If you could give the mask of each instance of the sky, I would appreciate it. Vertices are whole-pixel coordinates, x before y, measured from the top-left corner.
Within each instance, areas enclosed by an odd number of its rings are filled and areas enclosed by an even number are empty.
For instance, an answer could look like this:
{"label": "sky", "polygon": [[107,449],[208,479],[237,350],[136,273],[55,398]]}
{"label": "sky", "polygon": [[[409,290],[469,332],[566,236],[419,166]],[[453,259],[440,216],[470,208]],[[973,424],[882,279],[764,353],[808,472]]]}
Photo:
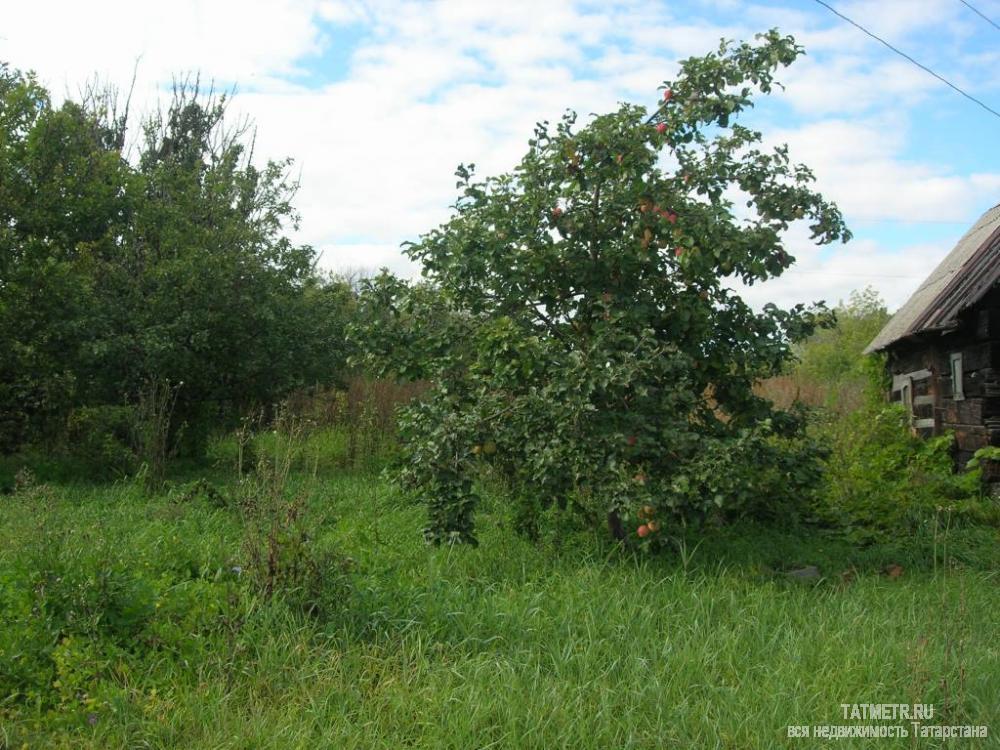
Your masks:
{"label": "sky", "polygon": [[[798,262],[783,277],[743,291],[753,304],[844,300],[853,289],[875,286],[891,309],[899,306],[984,211],[1000,202],[1000,120],[811,0],[776,2],[744,0],[370,0],[174,0],[168,3],[139,0],[34,0],[6,3],[0,18],[0,60],[36,73],[56,96],[74,96],[95,76],[126,89],[136,70],[135,100],[142,109],[165,99],[173,77],[196,72],[220,89],[236,88],[231,110],[257,123],[256,153],[263,158],[293,158],[301,186],[295,202],[303,220],[295,238],[320,250],[322,267],[337,271],[369,271],[384,266],[407,276],[419,273],[398,248],[446,220],[456,196],[454,170],[459,163],[476,163],[480,176],[509,171],[524,153],[535,122],[558,119],[567,108],[585,114],[611,111],[622,100],[656,106],[659,84],[677,74],[680,60],[716,49],[720,38],[744,40],[773,27],[795,36],[808,54],[778,76],[785,89],[761,101],[743,122],[762,131],[768,144],[788,143],[792,158],[813,168],[819,191],[839,204],[856,238],[846,245],[814,247],[804,233],[792,231],[786,240]],[[829,0],[833,7],[1000,112],[1000,30],[958,0]],[[970,0],[981,13],[1000,25],[1000,0]]]}

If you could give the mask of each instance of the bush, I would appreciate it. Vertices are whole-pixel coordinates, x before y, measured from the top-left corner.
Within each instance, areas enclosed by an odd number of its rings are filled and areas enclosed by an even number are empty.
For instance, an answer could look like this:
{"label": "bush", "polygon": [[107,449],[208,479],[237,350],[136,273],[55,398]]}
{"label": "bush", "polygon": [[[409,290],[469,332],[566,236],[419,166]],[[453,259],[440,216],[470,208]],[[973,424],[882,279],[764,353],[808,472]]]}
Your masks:
{"label": "bush", "polygon": [[[27,482],[9,500],[9,520],[18,525],[23,543],[13,550],[0,551],[0,726],[7,707],[28,704],[45,716],[46,723],[81,721],[90,711],[106,710],[111,696],[154,662],[206,659],[254,605],[255,593],[230,566],[223,552],[175,537],[170,543],[147,545],[122,545],[119,534],[104,534],[99,515],[88,511],[89,519],[78,523],[79,515],[55,489]],[[122,485],[122,500],[129,500],[139,486]]]}
{"label": "bush", "polygon": [[327,618],[339,610],[344,598],[351,561],[333,549],[318,544],[304,516],[306,508],[305,488],[291,489],[288,480],[294,465],[303,452],[306,435],[305,424],[294,418],[279,414],[268,448],[260,452],[254,470],[241,476],[234,501],[242,517],[244,536],[240,572],[264,599],[280,598],[295,609],[313,616]]}
{"label": "bush", "polygon": [[84,463],[96,478],[105,479],[127,475],[136,469],[138,461],[133,445],[134,409],[126,406],[79,407],[69,414],[66,432],[66,447],[69,454]]}
{"label": "bush", "polygon": [[[91,90],[80,104],[60,96],[57,104],[36,79],[0,63],[0,353],[0,454],[13,453],[58,434],[69,418],[86,442],[79,448],[102,476],[125,472],[132,459],[116,437],[117,408],[99,404],[134,404],[140,413],[133,445],[155,486],[171,453],[200,458],[207,445],[208,427],[237,418],[255,404],[271,403],[308,384],[342,382],[347,354],[343,330],[352,313],[354,294],[348,281],[316,273],[314,248],[293,244],[285,234],[298,220],[291,202],[297,186],[285,161],[256,161],[247,123],[229,123],[227,98],[199,88],[197,78],[177,80],[169,105],[153,108],[141,123],[130,123],[113,90]],[[122,158],[126,131],[138,134],[132,158]],[[73,407],[90,406],[69,417]]]}
{"label": "bush", "polygon": [[[874,393],[870,388],[872,378],[880,379],[884,374],[884,361],[881,357],[864,355],[863,351],[890,318],[883,302],[874,289],[867,289],[851,292],[848,302],[841,302],[834,310],[837,325],[821,329],[795,347],[796,361],[782,374],[758,384],[756,392],[783,408],[788,408],[797,402],[841,415],[846,415],[864,406]],[[878,401],[884,400],[881,389],[877,394]]]}
{"label": "bush", "polygon": [[120,564],[92,565],[81,559],[79,550],[70,556],[56,538],[49,536],[21,565],[4,570],[0,581],[0,683],[0,699],[18,699],[39,703],[43,706],[64,705],[80,700],[89,692],[89,684],[100,679],[112,663],[121,660],[110,656],[133,647],[155,611],[155,592],[152,583]]}
{"label": "bush", "polygon": [[849,536],[859,541],[868,541],[893,534],[918,531],[943,510],[974,520],[987,518],[989,501],[984,495],[980,468],[956,474],[953,457],[954,437],[950,434],[922,440],[912,434],[904,407],[897,404],[871,405],[828,426],[833,451],[826,467],[826,486],[817,508],[819,517],[844,529]]}

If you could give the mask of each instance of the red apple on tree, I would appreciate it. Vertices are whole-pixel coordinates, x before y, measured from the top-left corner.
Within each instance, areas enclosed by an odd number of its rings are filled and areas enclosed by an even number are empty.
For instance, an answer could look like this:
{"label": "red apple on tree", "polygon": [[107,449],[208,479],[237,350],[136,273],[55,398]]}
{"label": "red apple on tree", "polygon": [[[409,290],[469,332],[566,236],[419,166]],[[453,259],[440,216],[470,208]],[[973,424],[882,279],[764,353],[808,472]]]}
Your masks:
{"label": "red apple on tree", "polygon": [[[817,245],[850,238],[838,209],[810,188],[811,172],[779,155],[753,131],[736,124],[758,91],[778,86],[772,75],[802,53],[794,40],[771,31],[752,43],[722,45],[719,52],[685,61],[675,81],[662,84],[651,108],[627,104],[579,124],[569,112],[558,125],[537,127],[524,159],[506,173],[480,179],[469,166],[460,165],[453,216],[404,250],[410,259],[423,264],[427,281],[443,291],[445,313],[419,289],[387,277],[373,290],[371,306],[393,302],[416,311],[400,324],[377,314],[363,332],[372,364],[385,373],[429,380],[431,389],[409,412],[399,478],[428,504],[427,541],[475,543],[476,475],[483,467],[467,449],[492,432],[506,455],[492,467],[513,497],[548,497],[603,527],[605,504],[611,533],[618,539],[644,524],[650,541],[659,534],[635,513],[644,499],[663,504],[660,527],[715,516],[719,496],[728,515],[754,511],[753,497],[799,496],[811,475],[821,476],[820,452],[799,439],[798,420],[787,420],[787,434],[770,437],[768,419],[784,412],[755,395],[749,373],[772,374],[793,358],[795,343],[833,320],[822,307],[766,308],[749,315],[739,293],[724,288],[718,276],[737,269],[748,285],[780,273],[781,233],[799,205],[813,218]],[[726,196],[746,184],[751,225]],[[653,207],[658,198],[684,213],[673,225]],[[708,453],[726,456],[727,472],[706,470]],[[683,94],[677,108],[665,103],[666,89],[677,85]],[[412,356],[396,351],[401,332],[414,344]],[[582,486],[594,500],[578,510],[574,501]],[[754,482],[751,492],[733,491],[745,476]],[[791,461],[817,470],[784,473]],[[605,291],[613,294],[615,313],[600,301]],[[433,323],[434,336],[420,336],[425,320]],[[614,164],[617,153],[629,160],[629,170]],[[639,471],[647,473],[645,487],[632,480]],[[555,448],[537,451],[540,439]],[[573,415],[573,430],[561,427]]]}

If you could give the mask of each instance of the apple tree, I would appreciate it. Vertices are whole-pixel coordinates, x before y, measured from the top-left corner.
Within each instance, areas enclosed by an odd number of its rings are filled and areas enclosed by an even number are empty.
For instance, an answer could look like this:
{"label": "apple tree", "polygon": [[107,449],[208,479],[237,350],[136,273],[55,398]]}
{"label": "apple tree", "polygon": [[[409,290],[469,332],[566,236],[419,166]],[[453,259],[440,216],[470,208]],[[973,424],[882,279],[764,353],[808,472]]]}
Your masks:
{"label": "apple tree", "polygon": [[594,524],[607,522],[614,534],[653,541],[673,524],[716,514],[773,513],[805,492],[818,475],[817,451],[804,436],[801,415],[780,411],[753,391],[756,382],[779,372],[791,357],[791,346],[831,319],[824,305],[753,309],[731,288],[735,279],[749,286],[781,274],[794,260],[782,243],[792,222],[805,221],[816,244],[850,239],[839,210],[812,189],[813,173],[791,161],[786,148],[764,149],[761,134],[737,122],[756,95],[771,92],[776,70],[792,63],[803,51],[792,38],[771,30],[751,43],[722,43],[716,52],[684,61],[676,78],[665,83],[655,108],[626,104],[581,126],[571,112],[554,126],[537,125],[526,155],[511,173],[479,180],[470,165],[458,168],[459,194],[451,220],[405,248],[422,265],[426,282],[417,289],[383,278],[372,281],[368,299],[379,299],[384,314],[371,317],[368,338],[405,340],[433,388],[403,415],[403,478],[429,504],[428,540],[474,542],[478,479],[486,467],[503,481],[528,532],[539,510],[553,503],[576,509]]}

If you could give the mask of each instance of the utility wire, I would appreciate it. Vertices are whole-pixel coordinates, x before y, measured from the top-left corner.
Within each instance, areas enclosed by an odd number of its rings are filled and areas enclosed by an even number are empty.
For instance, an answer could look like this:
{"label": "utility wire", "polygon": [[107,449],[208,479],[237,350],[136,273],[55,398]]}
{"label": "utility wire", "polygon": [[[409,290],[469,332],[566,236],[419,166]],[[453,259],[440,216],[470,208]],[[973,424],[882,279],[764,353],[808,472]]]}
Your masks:
{"label": "utility wire", "polygon": [[986,104],[949,81],[945,78],[861,25],[838,11],[823,0],[813,0],[818,4],[823,6],[834,14],[857,28],[870,37],[874,39],[945,84],[966,98],[972,101],[993,115],[1000,119],[1000,113]]}
{"label": "utility wire", "polygon": [[978,15],[998,30],[1000,30],[1000,24],[999,24],[988,17],[970,3],[965,0],[959,0],[961,3]]}

